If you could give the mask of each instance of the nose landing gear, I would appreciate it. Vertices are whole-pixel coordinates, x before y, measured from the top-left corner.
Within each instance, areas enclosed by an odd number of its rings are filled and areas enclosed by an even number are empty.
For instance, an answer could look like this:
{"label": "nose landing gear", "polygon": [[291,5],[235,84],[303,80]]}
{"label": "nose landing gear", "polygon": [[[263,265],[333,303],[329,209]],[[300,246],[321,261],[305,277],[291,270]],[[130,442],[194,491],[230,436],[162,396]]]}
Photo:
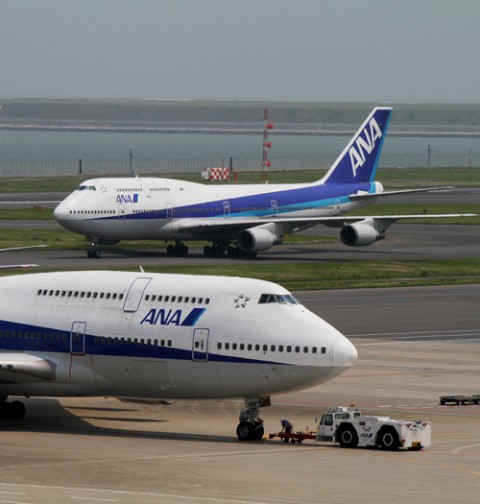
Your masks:
{"label": "nose landing gear", "polygon": [[239,423],[236,430],[238,439],[241,441],[257,441],[263,439],[264,432],[263,419],[259,418],[260,407],[266,406],[270,406],[270,396],[251,399],[245,399],[245,405],[246,409],[241,412],[239,416]]}
{"label": "nose landing gear", "polygon": [[101,257],[101,251],[99,247],[98,246],[98,240],[92,238],[89,249],[87,251],[87,256],[90,258],[97,258],[97,259]]}

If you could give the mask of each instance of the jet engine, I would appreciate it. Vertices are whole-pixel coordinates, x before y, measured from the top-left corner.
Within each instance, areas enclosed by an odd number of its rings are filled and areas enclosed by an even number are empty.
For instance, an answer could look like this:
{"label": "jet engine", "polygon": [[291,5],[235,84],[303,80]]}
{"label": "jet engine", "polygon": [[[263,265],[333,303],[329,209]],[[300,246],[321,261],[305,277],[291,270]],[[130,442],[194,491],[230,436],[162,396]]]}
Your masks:
{"label": "jet engine", "polygon": [[385,238],[385,234],[383,230],[381,231],[376,229],[374,221],[363,221],[347,225],[342,228],[340,232],[340,236],[342,243],[348,246],[364,246],[369,245],[377,241]]}
{"label": "jet engine", "polygon": [[241,249],[247,252],[266,250],[277,244],[282,242],[281,238],[267,228],[262,226],[247,229],[240,232],[237,239],[238,245]]}

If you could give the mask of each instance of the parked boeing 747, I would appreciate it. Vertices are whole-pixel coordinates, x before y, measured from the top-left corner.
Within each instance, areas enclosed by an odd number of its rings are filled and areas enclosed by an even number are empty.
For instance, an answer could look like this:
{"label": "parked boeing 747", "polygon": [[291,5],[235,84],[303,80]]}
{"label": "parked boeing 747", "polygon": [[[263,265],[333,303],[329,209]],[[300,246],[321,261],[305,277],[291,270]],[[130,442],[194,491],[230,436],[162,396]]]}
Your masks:
{"label": "parked boeing 747", "polygon": [[26,407],[19,401],[7,402],[8,396],[57,396],[61,397],[108,396],[138,401],[170,401],[180,399],[210,399],[243,398],[245,403],[237,430],[239,440],[261,439],[264,431],[258,407],[269,404],[271,394],[309,387],[332,379],[351,367],[357,359],[357,351],[348,339],[325,321],[308,310],[285,289],[274,283],[252,279],[211,276],[174,275],[99,271],[43,273],[0,278],[0,414],[7,418],[22,418]]}
{"label": "parked boeing 747", "polygon": [[436,189],[431,188],[396,191],[384,191],[382,184],[374,179],[391,114],[391,108],[375,108],[370,114],[325,176],[316,182],[299,184],[254,184],[213,186],[177,180],[158,178],[104,178],[87,180],[55,208],[54,215],[57,221],[66,228],[87,237],[91,242],[88,257],[101,257],[100,244],[131,240],[153,239],[176,242],[167,248],[168,254],[185,256],[189,250],[184,240],[213,242],[204,248],[205,255],[222,256],[227,252],[229,256],[253,256],[283,241],[284,236],[319,224],[340,228],[340,237],[343,243],[350,246],[366,246],[384,238],[387,228],[399,219],[412,218],[452,217],[457,215],[344,216],[345,213],[377,198],[398,194]]}

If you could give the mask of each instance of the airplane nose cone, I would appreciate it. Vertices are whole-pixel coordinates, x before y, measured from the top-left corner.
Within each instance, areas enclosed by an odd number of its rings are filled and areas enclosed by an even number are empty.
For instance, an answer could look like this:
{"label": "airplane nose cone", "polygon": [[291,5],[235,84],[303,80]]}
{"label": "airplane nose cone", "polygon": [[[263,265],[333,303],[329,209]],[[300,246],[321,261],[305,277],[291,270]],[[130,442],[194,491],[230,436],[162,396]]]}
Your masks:
{"label": "airplane nose cone", "polygon": [[64,205],[61,203],[57,205],[54,210],[53,213],[54,218],[57,220],[61,219],[64,215]]}
{"label": "airplane nose cone", "polygon": [[331,350],[331,363],[332,367],[337,367],[341,368],[350,367],[354,365],[358,358],[358,353],[355,346],[346,338],[343,336],[339,336],[334,343]]}

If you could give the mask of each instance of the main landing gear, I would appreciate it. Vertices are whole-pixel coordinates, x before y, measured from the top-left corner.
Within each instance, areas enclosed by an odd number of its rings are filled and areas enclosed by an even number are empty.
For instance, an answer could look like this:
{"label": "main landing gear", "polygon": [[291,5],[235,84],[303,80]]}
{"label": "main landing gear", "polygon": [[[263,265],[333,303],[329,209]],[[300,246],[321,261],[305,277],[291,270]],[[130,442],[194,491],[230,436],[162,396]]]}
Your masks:
{"label": "main landing gear", "polygon": [[24,418],[26,411],[26,409],[23,403],[19,401],[7,402],[7,396],[2,396],[0,399],[0,420],[19,420]]}
{"label": "main landing gear", "polygon": [[180,257],[181,256],[185,256],[187,255],[189,250],[188,246],[181,242],[177,241],[174,245],[168,245],[167,248],[167,255],[172,256]]}
{"label": "main landing gear", "polygon": [[270,398],[271,397],[267,396],[253,399],[245,399],[245,405],[246,409],[241,412],[239,416],[239,423],[236,430],[238,439],[241,441],[255,441],[263,439],[264,431],[263,421],[259,416],[260,407],[271,405]]}
{"label": "main landing gear", "polygon": [[205,257],[223,257],[226,255],[230,258],[255,258],[257,255],[257,251],[247,252],[241,249],[236,243],[230,244],[222,242],[213,242],[211,246],[210,245],[206,245],[203,250]]}

